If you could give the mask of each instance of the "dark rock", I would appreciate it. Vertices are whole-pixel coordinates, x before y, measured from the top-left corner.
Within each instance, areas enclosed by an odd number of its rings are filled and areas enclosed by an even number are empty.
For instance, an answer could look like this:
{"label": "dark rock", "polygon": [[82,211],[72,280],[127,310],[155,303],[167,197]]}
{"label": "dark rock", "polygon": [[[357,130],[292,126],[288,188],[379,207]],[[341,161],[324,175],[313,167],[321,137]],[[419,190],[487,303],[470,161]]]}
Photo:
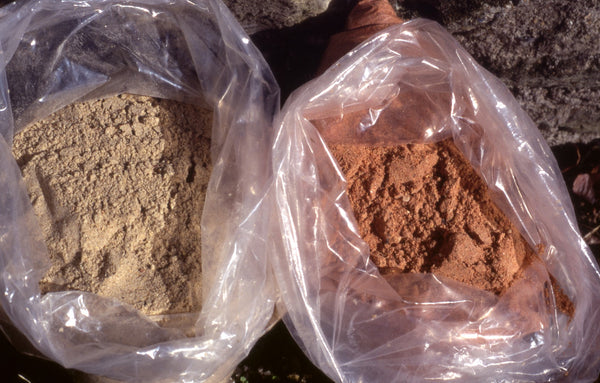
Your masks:
{"label": "dark rock", "polygon": [[292,26],[279,29],[264,30],[251,35],[252,40],[261,52],[269,65],[281,89],[282,103],[292,91],[315,77],[323,54],[329,42],[331,36],[344,30],[348,14],[358,0],[331,0],[326,11]]}
{"label": "dark rock", "polygon": [[295,25],[309,18],[317,15],[325,11],[329,4],[330,0],[274,0],[270,1],[258,0],[224,0],[224,2],[236,17],[240,23],[248,33],[252,33],[266,29],[278,29]]}

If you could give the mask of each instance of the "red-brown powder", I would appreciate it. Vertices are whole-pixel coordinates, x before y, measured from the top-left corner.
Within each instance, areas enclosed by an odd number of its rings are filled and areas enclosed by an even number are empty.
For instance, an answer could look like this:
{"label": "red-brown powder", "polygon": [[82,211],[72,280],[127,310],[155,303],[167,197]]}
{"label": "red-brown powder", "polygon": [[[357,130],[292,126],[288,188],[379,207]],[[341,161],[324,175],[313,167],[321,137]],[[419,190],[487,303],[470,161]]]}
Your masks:
{"label": "red-brown powder", "polygon": [[331,149],[347,178],[349,195],[361,236],[367,243],[371,251],[371,258],[383,274],[390,272],[431,272],[501,295],[531,262],[536,254],[508,219],[491,200],[486,185],[451,141],[447,140],[436,144],[407,144],[392,146],[378,146],[350,144],[332,144]]}

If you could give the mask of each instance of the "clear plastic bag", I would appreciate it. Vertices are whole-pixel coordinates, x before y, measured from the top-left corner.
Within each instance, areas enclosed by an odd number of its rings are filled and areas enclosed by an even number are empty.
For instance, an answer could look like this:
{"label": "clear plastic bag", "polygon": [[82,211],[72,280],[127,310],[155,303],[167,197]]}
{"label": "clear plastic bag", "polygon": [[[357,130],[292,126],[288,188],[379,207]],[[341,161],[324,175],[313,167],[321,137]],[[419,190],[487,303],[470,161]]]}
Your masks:
{"label": "clear plastic bag", "polygon": [[[385,29],[341,58],[319,77],[292,93],[276,122],[277,133],[274,145],[275,204],[282,235],[282,255],[272,258],[285,309],[284,322],[312,360],[334,380],[343,382],[502,381],[594,381],[600,370],[600,270],[578,231],[570,199],[553,155],[532,121],[500,81],[479,66],[442,27],[431,21],[415,20]],[[369,258],[369,248],[360,237],[347,195],[344,177],[325,143],[431,143],[451,138],[488,186],[496,204],[518,228],[531,247],[542,246],[541,260],[527,268],[525,275],[500,296],[430,274],[408,273],[384,279]],[[551,286],[550,273],[576,307],[572,319],[557,309],[555,291]],[[355,122],[342,134],[314,121],[336,121],[343,117]],[[377,120],[384,119],[397,127],[393,132],[378,130]]]}
{"label": "clear plastic bag", "polygon": [[[270,178],[270,147],[272,139],[272,119],[279,107],[279,89],[263,58],[223,4],[219,0],[85,1],[38,0],[13,3],[0,9],[0,103],[0,267],[1,305],[7,317],[43,355],[67,367],[126,381],[219,381],[228,376],[266,329],[273,314],[276,293],[266,258],[266,222],[261,209]],[[71,103],[115,95],[120,93],[130,93],[201,104],[214,110],[211,153],[213,165],[202,221],[203,303],[201,313],[186,314],[195,336],[188,338],[180,325],[161,327],[151,318],[115,300],[77,291],[54,292],[41,296],[38,282],[48,268],[46,249],[18,168],[10,149],[14,134],[28,125]],[[180,319],[175,315],[160,320]]]}

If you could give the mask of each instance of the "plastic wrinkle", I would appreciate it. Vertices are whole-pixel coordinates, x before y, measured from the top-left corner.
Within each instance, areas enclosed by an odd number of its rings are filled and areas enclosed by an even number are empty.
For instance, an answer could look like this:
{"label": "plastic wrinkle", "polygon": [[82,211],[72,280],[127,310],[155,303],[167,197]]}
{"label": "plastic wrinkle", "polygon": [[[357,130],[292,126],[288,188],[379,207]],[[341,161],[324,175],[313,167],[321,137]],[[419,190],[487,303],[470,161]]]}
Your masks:
{"label": "plastic wrinkle", "polygon": [[[270,166],[273,117],[279,108],[279,89],[265,61],[224,5],[219,0],[96,0],[32,0],[12,3],[0,9],[0,107],[0,242],[0,304],[5,316],[2,328],[11,337],[18,338],[13,328],[17,328],[40,353],[64,366],[129,382],[219,382],[228,377],[269,325],[273,315],[276,296],[272,274],[268,265],[266,243],[268,224],[264,207],[272,177]],[[47,251],[18,168],[10,149],[14,134],[32,122],[40,120],[67,104],[112,96],[121,93],[130,93],[200,104],[214,111],[211,153],[214,167],[208,187],[202,222],[203,303],[202,312],[148,317],[118,301],[79,291],[48,293],[41,297],[38,283],[49,266]],[[193,337],[185,336],[191,328],[157,326],[156,320],[185,318],[186,323],[193,323]]]}
{"label": "plastic wrinkle", "polygon": [[[549,381],[594,382],[600,371],[600,276],[598,266],[578,231],[572,205],[556,162],[539,131],[503,84],[475,62],[442,27],[431,21],[415,20],[386,29],[352,50],[319,77],[294,92],[275,121],[277,131],[273,151],[275,217],[283,235],[280,242],[272,241],[281,254],[272,258],[284,308],[286,324],[311,360],[337,382],[412,382],[435,381],[479,382],[494,381]],[[485,181],[495,202],[532,246],[545,249],[504,294],[500,296],[430,274],[400,273],[383,278],[369,258],[368,246],[360,238],[347,195],[344,177],[324,142],[373,144],[434,143],[450,137]],[[558,310],[550,274],[576,307],[572,318]],[[341,117],[356,124],[341,134],[329,130],[327,121],[340,121]],[[396,130],[378,130],[377,120],[383,119]]]}

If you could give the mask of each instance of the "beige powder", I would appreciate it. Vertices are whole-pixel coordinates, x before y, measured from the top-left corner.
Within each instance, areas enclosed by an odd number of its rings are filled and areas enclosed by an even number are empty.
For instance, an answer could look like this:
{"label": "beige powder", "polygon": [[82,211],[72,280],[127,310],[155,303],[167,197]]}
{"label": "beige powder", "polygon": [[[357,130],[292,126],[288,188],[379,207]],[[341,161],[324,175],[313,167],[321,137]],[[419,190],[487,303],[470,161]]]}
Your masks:
{"label": "beige powder", "polygon": [[210,144],[211,112],[187,104],[138,96],[123,95],[102,100],[70,105],[44,120],[30,126],[15,137],[13,151],[22,172],[47,245],[52,266],[40,283],[41,291],[83,290],[118,299],[148,314],[160,314],[199,311],[201,303],[201,237],[200,222],[210,171]]}

